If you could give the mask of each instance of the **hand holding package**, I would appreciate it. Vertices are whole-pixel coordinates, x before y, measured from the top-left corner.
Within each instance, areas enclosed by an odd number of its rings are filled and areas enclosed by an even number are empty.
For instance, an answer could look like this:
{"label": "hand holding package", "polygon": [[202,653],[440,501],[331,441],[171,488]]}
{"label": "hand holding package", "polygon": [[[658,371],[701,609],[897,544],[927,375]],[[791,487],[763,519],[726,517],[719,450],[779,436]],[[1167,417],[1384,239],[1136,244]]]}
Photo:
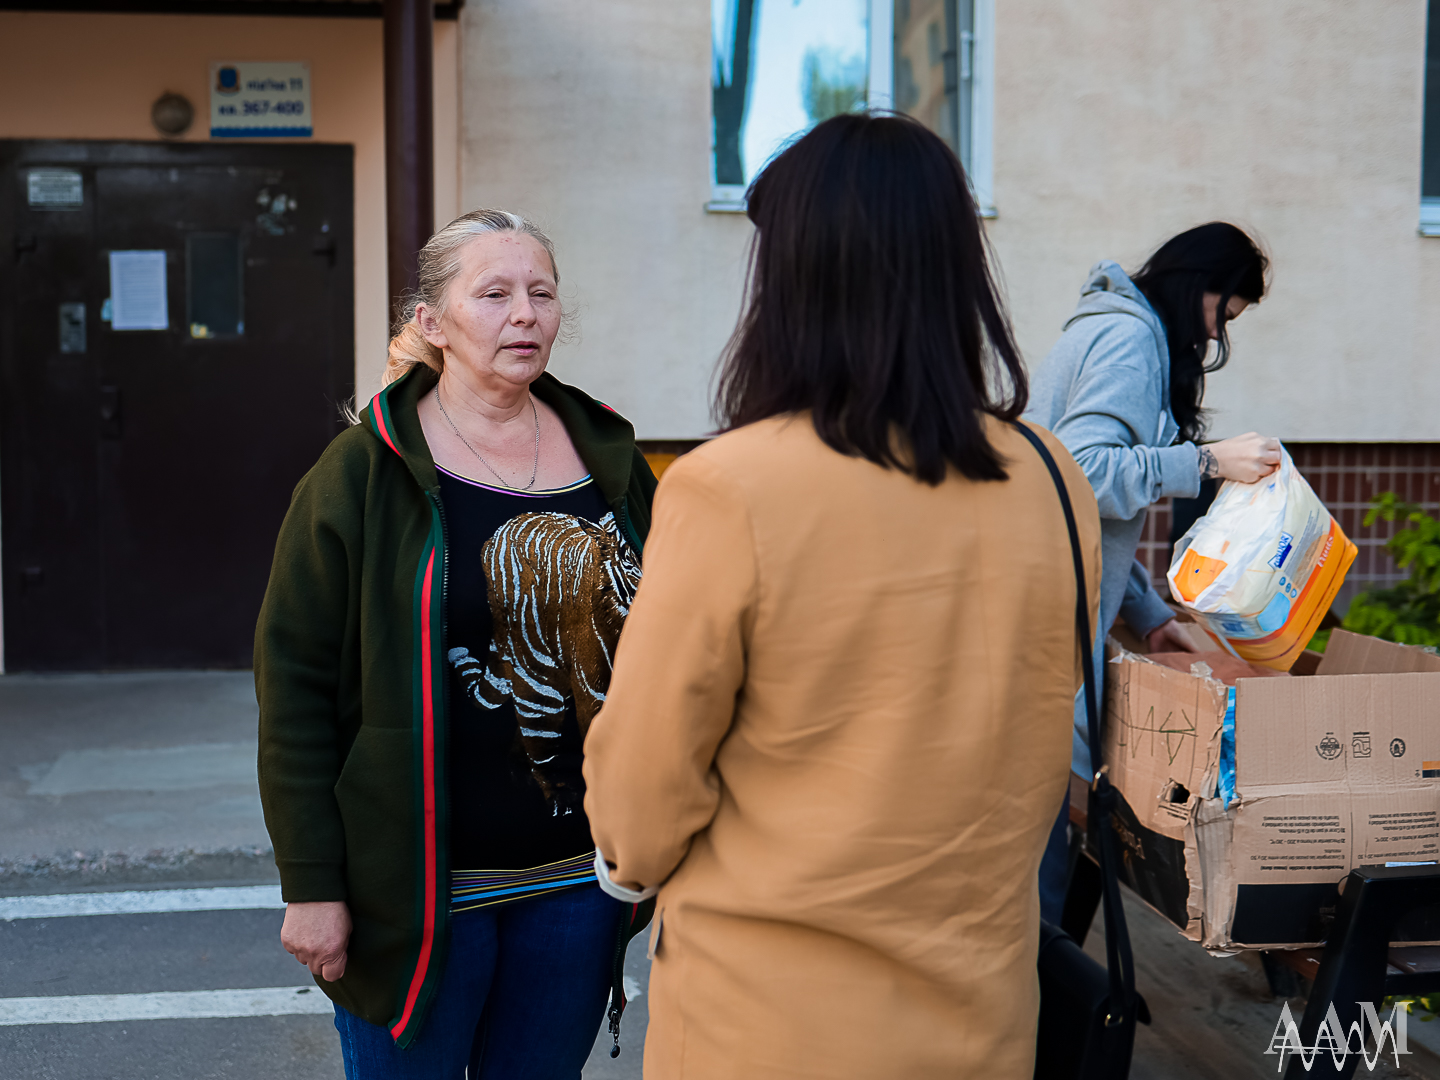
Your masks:
{"label": "hand holding package", "polygon": [[1282,449],[1281,464],[1271,475],[1251,484],[1224,483],[1211,507],[1178,542],[1168,576],[1172,594],[1227,651],[1251,663],[1287,672],[1306,646],[1337,593],[1358,551]]}

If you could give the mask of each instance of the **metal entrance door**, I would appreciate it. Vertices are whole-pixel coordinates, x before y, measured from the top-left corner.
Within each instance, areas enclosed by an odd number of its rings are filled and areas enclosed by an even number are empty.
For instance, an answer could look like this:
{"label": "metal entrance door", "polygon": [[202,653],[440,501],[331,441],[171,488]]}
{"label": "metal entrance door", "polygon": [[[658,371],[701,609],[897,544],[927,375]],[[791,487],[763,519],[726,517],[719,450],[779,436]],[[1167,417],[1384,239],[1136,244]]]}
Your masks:
{"label": "metal entrance door", "polygon": [[0,519],[6,670],[249,667],[255,625],[276,538],[293,487],[342,426],[336,406],[353,392],[352,148],[345,146],[302,146],[0,141],[0,235],[9,251],[0,249]]}

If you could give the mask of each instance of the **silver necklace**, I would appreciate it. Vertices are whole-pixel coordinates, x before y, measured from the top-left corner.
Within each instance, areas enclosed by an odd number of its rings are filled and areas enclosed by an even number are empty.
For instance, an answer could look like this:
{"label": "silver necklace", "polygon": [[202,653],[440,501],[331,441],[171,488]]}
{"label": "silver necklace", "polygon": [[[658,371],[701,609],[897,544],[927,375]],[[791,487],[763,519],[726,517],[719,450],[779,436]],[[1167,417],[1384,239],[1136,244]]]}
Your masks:
{"label": "silver necklace", "polygon": [[487,469],[500,480],[502,485],[513,490],[529,490],[534,487],[538,473],[538,464],[540,445],[540,428],[537,409],[532,395],[530,400],[535,426],[535,456],[530,481],[522,488],[516,488],[491,466],[477,450],[466,440],[446,411],[441,398],[438,383],[434,392],[442,415],[454,434]]}

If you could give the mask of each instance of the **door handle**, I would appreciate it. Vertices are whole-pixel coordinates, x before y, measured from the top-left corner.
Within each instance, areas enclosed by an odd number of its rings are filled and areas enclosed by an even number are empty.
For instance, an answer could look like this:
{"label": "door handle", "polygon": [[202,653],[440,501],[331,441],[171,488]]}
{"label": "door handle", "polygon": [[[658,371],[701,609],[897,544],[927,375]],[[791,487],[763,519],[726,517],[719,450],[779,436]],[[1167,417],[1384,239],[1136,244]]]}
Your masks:
{"label": "door handle", "polygon": [[99,412],[101,423],[101,437],[106,438],[119,438],[122,433],[120,390],[117,386],[101,386]]}

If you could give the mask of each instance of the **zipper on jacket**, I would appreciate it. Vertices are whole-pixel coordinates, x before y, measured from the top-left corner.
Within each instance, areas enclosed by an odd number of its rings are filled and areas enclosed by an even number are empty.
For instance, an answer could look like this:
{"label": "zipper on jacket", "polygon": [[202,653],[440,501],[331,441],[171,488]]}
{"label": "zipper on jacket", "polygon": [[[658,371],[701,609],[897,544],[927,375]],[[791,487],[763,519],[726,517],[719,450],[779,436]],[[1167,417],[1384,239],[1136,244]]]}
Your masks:
{"label": "zipper on jacket", "polygon": [[[610,1058],[617,1058],[620,1053],[620,1024],[625,1005],[623,978],[624,956],[631,936],[629,932],[635,921],[639,906],[633,903],[621,921],[612,962],[612,991],[608,1011],[608,1030],[615,1042],[610,1051]],[[621,497],[619,505],[620,525],[639,555],[643,551],[643,545],[631,522],[628,510],[628,494]]]}
{"label": "zipper on jacket", "polygon": [[620,522],[622,528],[638,554],[643,552],[643,545],[630,520],[628,512],[628,495],[621,498],[619,508]]}
{"label": "zipper on jacket", "polygon": [[437,511],[441,527],[442,587],[442,626],[441,635],[442,655],[448,647],[448,584],[449,572],[448,549],[448,528],[442,502],[437,492],[427,492]]}
{"label": "zipper on jacket", "polygon": [[[442,502],[438,492],[426,492],[436,508],[441,530],[440,540],[442,563],[441,590],[441,615],[440,650],[443,660],[442,669],[445,686],[438,688],[444,709],[442,721],[446,730],[445,743],[448,751],[450,740],[448,698],[448,608],[449,590],[448,527]],[[447,770],[445,781],[446,802],[444,819],[448,828],[453,826],[452,799],[450,778],[448,774],[448,761],[441,761],[436,765]],[[445,921],[448,927],[451,899],[450,881],[437,882],[437,888],[442,890]]]}
{"label": "zipper on jacket", "polygon": [[623,969],[624,955],[630,939],[629,931],[635,920],[639,904],[631,904],[621,921],[618,930],[615,949],[612,959],[612,979],[611,998],[608,1008],[608,1030],[614,1041],[609,1056],[613,1059],[620,1055],[620,1024],[625,1005],[624,1000]]}

